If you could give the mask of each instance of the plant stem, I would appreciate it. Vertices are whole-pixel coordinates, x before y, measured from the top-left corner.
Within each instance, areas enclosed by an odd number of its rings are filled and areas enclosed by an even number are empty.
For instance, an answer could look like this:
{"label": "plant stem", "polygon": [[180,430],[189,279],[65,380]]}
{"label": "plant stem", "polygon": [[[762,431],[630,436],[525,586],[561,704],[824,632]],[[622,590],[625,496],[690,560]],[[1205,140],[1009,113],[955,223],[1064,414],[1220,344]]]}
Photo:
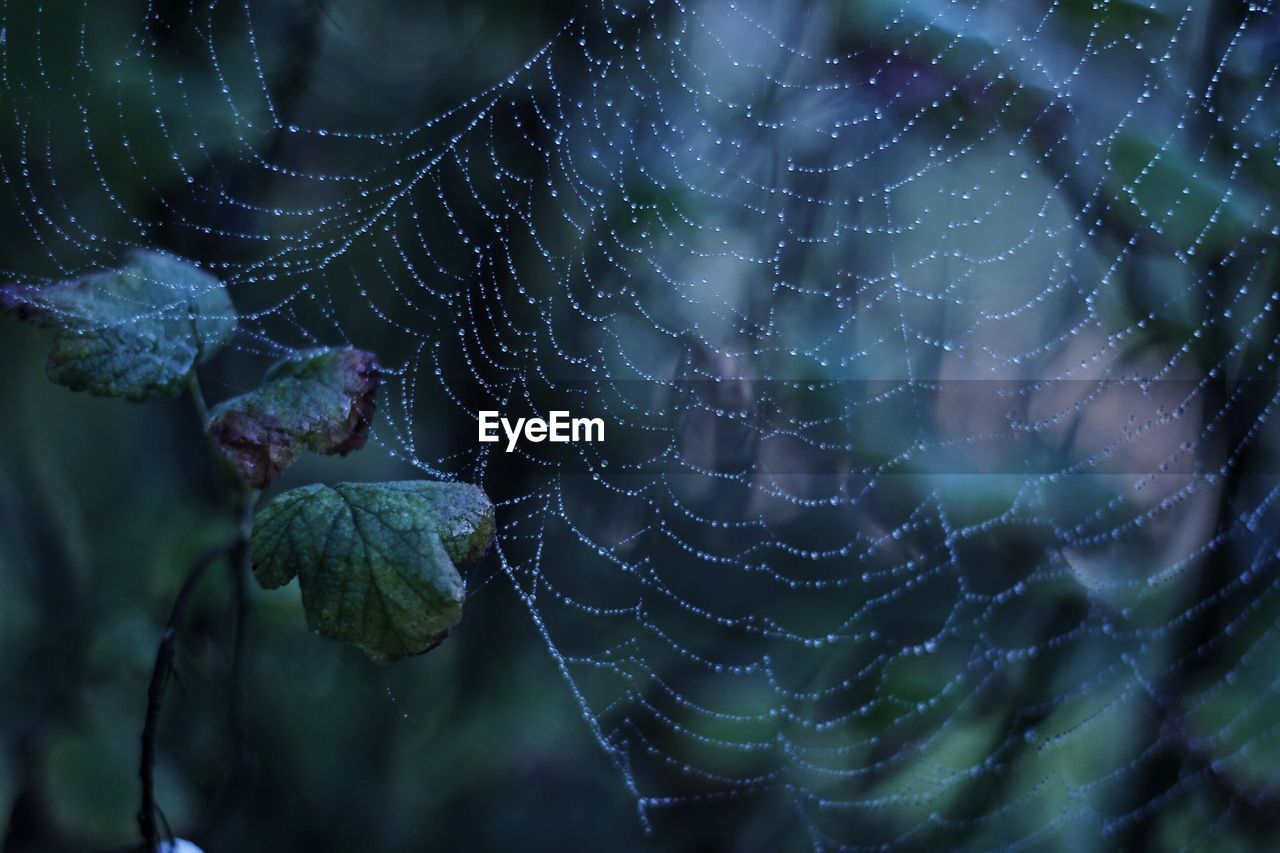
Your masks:
{"label": "plant stem", "polygon": [[229,696],[230,729],[232,745],[232,769],[228,779],[228,784],[235,778],[244,762],[243,681],[245,639],[250,607],[248,579],[252,569],[250,546],[255,505],[259,492],[247,489],[242,492],[239,508],[239,527],[237,540],[231,552],[228,565],[231,572],[236,604],[236,614],[231,665]]}
{"label": "plant stem", "polygon": [[200,421],[200,427],[203,432],[209,420],[209,410],[206,404],[200,383],[197,375],[193,373],[189,382],[189,391],[198,414]]}
{"label": "plant stem", "polygon": [[154,787],[154,770],[158,724],[163,698],[171,675],[177,637],[191,596],[208,566],[220,558],[230,553],[238,546],[237,541],[212,548],[201,556],[185,580],[173,607],[158,650],[147,694],[148,700],[145,722],[141,738],[142,752],[140,771],[142,786],[142,804],[137,817],[146,850],[150,853],[156,850],[159,842],[156,820],[157,810]]}
{"label": "plant stem", "polygon": [[[200,557],[184,582],[176,599],[158,649],[148,692],[147,711],[141,738],[142,752],[140,771],[142,786],[142,804],[137,816],[139,827],[147,853],[155,851],[160,840],[157,822],[158,808],[155,800],[154,771],[158,727],[163,698],[172,672],[177,638],[190,598],[209,565],[227,556],[235,593],[236,613],[229,690],[229,716],[233,753],[232,775],[233,779],[242,761],[244,748],[242,709],[244,647],[249,605],[248,576],[251,570],[250,544],[255,506],[259,493],[236,478],[231,489],[234,493],[237,530],[233,539],[208,551]],[[198,378],[193,374],[188,387],[203,432],[208,422],[209,413]],[[216,461],[222,461],[217,448],[210,442],[210,449]]]}

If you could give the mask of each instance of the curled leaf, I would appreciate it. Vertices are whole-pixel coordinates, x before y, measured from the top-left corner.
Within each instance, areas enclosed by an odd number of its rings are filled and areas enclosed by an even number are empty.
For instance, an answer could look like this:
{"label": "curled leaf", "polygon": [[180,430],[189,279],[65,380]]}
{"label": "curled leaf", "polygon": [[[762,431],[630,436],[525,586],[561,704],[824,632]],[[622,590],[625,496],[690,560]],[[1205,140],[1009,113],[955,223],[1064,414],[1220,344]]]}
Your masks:
{"label": "curled leaf", "polygon": [[216,278],[184,260],[157,252],[138,250],[129,254],[122,268],[43,286],[12,284],[0,286],[0,309],[36,326],[55,329],[54,339],[47,363],[47,373],[54,382],[99,396],[122,396],[135,401],[171,398],[183,390],[195,370],[229,342],[238,326],[235,311],[226,290]]}
{"label": "curled leaf", "polygon": [[386,663],[435,648],[460,619],[466,591],[456,567],[480,559],[492,543],[495,530],[493,507],[479,487],[461,483],[410,481],[403,482],[306,486],[280,494],[256,517],[251,546],[255,576],[265,589],[277,588],[298,576],[308,624],[323,635],[362,647],[375,661]]}
{"label": "curled leaf", "polygon": [[271,483],[307,449],[323,454],[346,454],[365,445],[374,411],[379,369],[372,353],[351,348],[324,348],[304,351],[276,363],[268,372],[260,388],[225,402],[214,409],[206,431],[231,462],[234,469],[250,485],[261,490]]}

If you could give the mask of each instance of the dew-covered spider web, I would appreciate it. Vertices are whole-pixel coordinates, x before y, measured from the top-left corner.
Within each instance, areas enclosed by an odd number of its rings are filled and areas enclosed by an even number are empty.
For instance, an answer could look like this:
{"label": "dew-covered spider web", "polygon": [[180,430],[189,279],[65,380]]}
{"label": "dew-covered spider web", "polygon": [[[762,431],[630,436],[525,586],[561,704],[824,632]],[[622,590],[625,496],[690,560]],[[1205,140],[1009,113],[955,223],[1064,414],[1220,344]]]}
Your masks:
{"label": "dew-covered spider web", "polygon": [[[474,600],[493,584],[513,584],[596,739],[657,839],[675,822],[698,821],[710,840],[749,839],[754,849],[1129,845],[1216,848],[1223,838],[1259,838],[1280,819],[1280,641],[1275,432],[1280,164],[1280,22],[1273,2],[686,0],[585,4],[565,14],[525,62],[444,111],[433,105],[392,128],[285,106],[297,72],[295,33],[251,2],[125,3],[117,31],[89,31],[80,4],[0,2],[0,110],[23,144],[0,153],[5,203],[22,224],[5,278],[40,283],[115,265],[130,246],[159,246],[199,260],[229,284],[243,319],[237,355],[267,357],[315,343],[349,342],[377,351],[389,374],[375,441],[428,476],[478,481],[500,503],[497,557],[467,578]],[[606,421],[604,444],[479,444],[478,411],[528,418],[558,409]],[[358,62],[313,33],[310,61]]]}

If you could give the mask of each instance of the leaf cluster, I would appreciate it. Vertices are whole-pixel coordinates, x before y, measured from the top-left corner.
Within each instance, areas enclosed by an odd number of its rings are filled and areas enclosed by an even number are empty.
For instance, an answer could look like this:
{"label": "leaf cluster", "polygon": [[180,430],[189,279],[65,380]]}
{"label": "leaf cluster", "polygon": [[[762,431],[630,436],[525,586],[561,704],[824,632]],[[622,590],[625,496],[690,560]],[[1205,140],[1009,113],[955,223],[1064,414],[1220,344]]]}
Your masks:
{"label": "leaf cluster", "polygon": [[[323,635],[359,646],[375,661],[389,662],[435,648],[460,619],[466,590],[458,569],[483,557],[495,536],[493,507],[478,486],[449,482],[410,481],[303,486],[277,495],[253,520],[250,544],[254,574],[266,590],[298,579],[308,624]],[[44,285],[14,284],[0,286],[0,310],[53,333],[46,372],[54,382],[99,396],[121,396],[133,401],[168,399],[197,384],[196,371],[234,338],[239,321],[225,285],[195,264],[168,254],[137,249],[118,268]],[[367,444],[381,372],[373,353],[349,347],[309,349],[289,354],[268,369],[260,386],[214,407],[205,425],[207,436],[242,491],[264,490],[304,452],[345,455]]]}

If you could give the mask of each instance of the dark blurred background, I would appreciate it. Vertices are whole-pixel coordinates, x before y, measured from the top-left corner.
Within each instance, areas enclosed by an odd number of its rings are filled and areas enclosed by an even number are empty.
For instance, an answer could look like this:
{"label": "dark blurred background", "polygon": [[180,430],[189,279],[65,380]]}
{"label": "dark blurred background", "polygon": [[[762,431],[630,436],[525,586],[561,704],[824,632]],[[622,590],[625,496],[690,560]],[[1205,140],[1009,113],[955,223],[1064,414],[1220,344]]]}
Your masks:
{"label": "dark blurred background", "polygon": [[[0,279],[43,283],[110,266],[133,244],[193,257],[224,278],[244,319],[238,343],[202,373],[211,403],[254,386],[270,359],[291,347],[348,342],[375,350],[391,368],[371,446],[348,459],[304,458],[275,486],[454,474],[483,483],[501,507],[504,550],[470,571],[465,619],[440,649],[386,668],[307,632],[295,588],[252,596],[240,760],[230,719],[233,584],[223,569],[206,577],[188,614],[160,732],[159,801],[173,830],[211,850],[700,849],[753,851],[897,845],[1266,849],[1280,821],[1274,713],[1279,605],[1270,405],[1276,348],[1277,22],[1271,3],[1005,2],[552,3],[316,0],[86,3],[0,0]],[[6,851],[114,850],[134,839],[144,695],[162,625],[192,560],[231,525],[190,401],[141,406],[75,395],[44,380],[42,338],[9,318],[0,321],[0,830]],[[486,403],[522,416],[527,408],[605,406],[613,438],[601,455],[478,456],[469,411]],[[1165,380],[1157,394],[1127,395],[1096,384],[1137,373]],[[792,434],[742,429],[767,401]],[[1030,383],[1012,404],[983,382]],[[756,463],[750,481],[701,474]],[[1184,413],[1147,428],[1193,391]],[[915,441],[939,451],[901,461]],[[664,469],[644,456],[670,442]]]}

